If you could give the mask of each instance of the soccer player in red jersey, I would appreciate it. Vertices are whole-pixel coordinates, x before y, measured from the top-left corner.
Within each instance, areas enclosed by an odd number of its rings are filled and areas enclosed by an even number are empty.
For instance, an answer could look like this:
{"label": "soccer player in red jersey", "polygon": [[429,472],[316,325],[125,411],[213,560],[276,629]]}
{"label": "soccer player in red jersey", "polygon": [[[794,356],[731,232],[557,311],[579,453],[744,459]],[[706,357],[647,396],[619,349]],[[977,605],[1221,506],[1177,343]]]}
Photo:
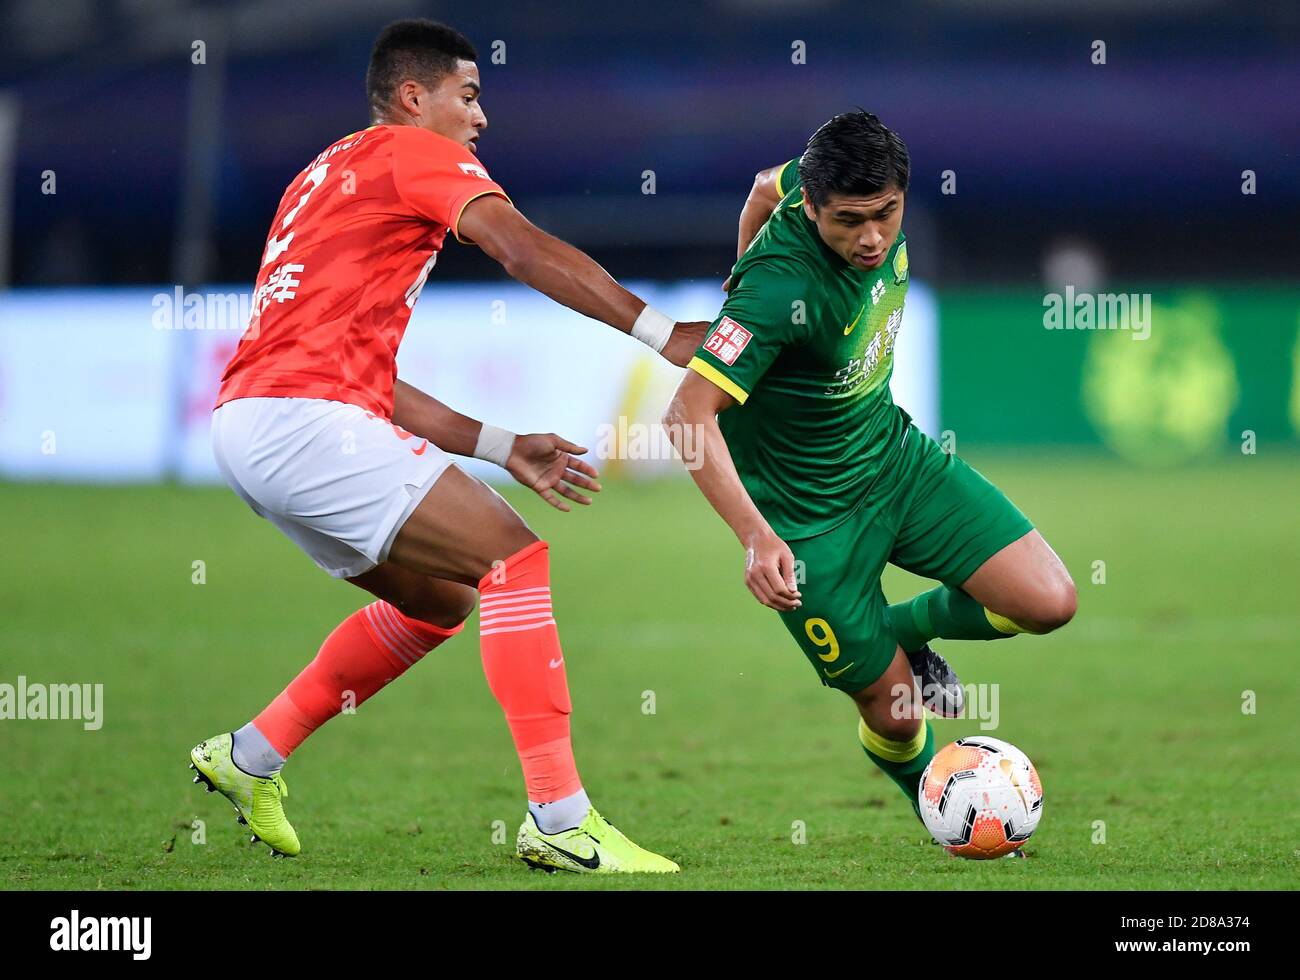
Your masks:
{"label": "soccer player in red jersey", "polygon": [[517,435],[460,414],[396,377],[395,356],[410,315],[447,235],[480,246],[515,278],[573,309],[640,339],[683,366],[703,339],[705,323],[675,323],[624,289],[584,253],[540,231],[522,216],[475,155],[485,124],[475,50],[462,35],[443,25],[417,19],[390,24],[375,43],[367,76],[372,125],[324,149],[288,186],[274,217],[254,290],[250,325],[224,374],[213,418],[213,450],[225,480],[252,509],[281,529],[330,575],[352,582],[377,598],[334,629],[313,661],[248,725],[198,744],[190,755],[197,779],[228,796],[255,836],[281,855],[298,854],[301,845],[283,810],[285,760],[306,738],[348,704],[360,704],[459,630],[479,600],[482,663],[491,689],[504,710],[522,764],[529,805],[517,839],[517,854],[532,866],[581,872],[678,871],[676,863],[634,845],[591,806],[576,769],[570,738],[570,698],[550,593],[548,548],[500,496],[453,464],[448,453],[493,460],[561,511],[600,489],[595,468],[577,457],[587,451],[553,434]]}

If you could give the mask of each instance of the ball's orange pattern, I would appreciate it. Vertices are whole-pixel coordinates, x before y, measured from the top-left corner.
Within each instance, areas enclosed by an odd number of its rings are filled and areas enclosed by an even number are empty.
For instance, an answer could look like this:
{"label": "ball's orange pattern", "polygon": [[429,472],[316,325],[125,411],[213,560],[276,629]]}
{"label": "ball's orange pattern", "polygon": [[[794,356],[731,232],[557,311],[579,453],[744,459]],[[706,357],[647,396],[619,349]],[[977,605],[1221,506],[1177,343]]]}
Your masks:
{"label": "ball's orange pattern", "polygon": [[959,746],[954,743],[947,746],[935,755],[930,764],[929,773],[923,791],[927,800],[932,804],[937,804],[949,778],[953,773],[964,770],[977,768],[986,753],[983,749],[966,746]]}
{"label": "ball's orange pattern", "polygon": [[970,843],[947,848],[950,852],[966,858],[977,859],[998,858],[1014,849],[1016,844],[1007,840],[1002,822],[995,816],[986,814],[976,818]]}

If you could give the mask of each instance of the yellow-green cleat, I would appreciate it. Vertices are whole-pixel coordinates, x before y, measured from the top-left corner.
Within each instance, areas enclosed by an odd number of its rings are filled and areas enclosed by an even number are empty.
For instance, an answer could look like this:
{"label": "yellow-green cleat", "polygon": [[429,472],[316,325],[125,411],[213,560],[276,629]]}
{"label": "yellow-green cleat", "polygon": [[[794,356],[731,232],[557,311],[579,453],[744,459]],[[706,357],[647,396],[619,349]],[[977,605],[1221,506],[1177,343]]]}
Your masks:
{"label": "yellow-green cleat", "polygon": [[552,872],[559,870],[591,874],[642,873],[673,873],[681,871],[675,862],[638,846],[591,807],[579,826],[550,835],[541,832],[531,813],[527,814],[517,836],[517,856],[531,867]]}
{"label": "yellow-green cleat", "polygon": [[249,827],[254,842],[259,840],[270,846],[273,856],[294,856],[300,853],[301,847],[296,833],[284,814],[282,800],[288,796],[288,788],[280,773],[268,778],[247,774],[235,764],[231,754],[233,740],[230,732],[202,741],[190,751],[191,768],[197,772],[193,782],[204,784],[209,792],[218,791],[231,801],[235,808],[239,822]]}

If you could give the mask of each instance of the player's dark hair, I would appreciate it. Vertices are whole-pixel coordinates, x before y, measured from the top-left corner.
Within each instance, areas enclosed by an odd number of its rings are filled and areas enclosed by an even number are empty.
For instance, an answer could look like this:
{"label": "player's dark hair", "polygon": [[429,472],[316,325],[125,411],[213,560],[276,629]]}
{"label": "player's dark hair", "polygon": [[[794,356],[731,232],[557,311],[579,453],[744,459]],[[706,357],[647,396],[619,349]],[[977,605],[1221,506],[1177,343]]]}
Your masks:
{"label": "player's dark hair", "polygon": [[366,77],[367,98],[373,115],[389,107],[393,101],[395,86],[410,78],[430,88],[455,69],[458,60],[477,61],[477,51],[466,37],[451,27],[426,19],[406,19],[391,23],[382,30],[373,47]]}
{"label": "player's dark hair", "polygon": [[836,115],[819,128],[809,140],[798,166],[799,176],[808,199],[816,207],[825,206],[832,194],[867,196],[878,194],[892,185],[905,192],[910,179],[910,161],[907,149],[900,137],[886,126],[872,113],[859,109]]}

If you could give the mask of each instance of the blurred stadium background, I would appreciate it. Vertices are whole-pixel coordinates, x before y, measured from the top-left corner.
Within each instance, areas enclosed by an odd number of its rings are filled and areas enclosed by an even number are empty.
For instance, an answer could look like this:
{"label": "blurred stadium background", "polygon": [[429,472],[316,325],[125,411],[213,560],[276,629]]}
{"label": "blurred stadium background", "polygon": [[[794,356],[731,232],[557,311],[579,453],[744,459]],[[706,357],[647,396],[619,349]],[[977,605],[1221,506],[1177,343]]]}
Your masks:
{"label": "blurred stadium background", "polygon": [[[712,317],[734,253],[736,217],[754,170],[796,156],[808,134],[829,115],[858,103],[876,111],[909,141],[915,174],[906,221],[916,282],[903,333],[899,396],[932,432],[951,428],[961,445],[1101,444],[1140,461],[1176,462],[1222,450],[1250,428],[1264,445],[1294,444],[1300,429],[1296,228],[1300,226],[1300,9],[1290,3],[925,1],[903,13],[864,3],[717,0],[617,7],[582,1],[563,8],[373,0],[208,3],[183,0],[9,0],[0,9],[0,276],[11,288],[0,296],[0,475],[28,479],[212,478],[204,425],[215,379],[237,337],[270,216],[286,183],[318,149],[367,123],[361,83],[370,41],[386,20],[419,13],[450,20],[478,44],[490,127],[481,146],[485,163],[536,223],[592,252],[619,280],[643,282],[656,303],[681,317]],[[452,247],[442,256],[404,348],[403,370],[469,410],[491,410],[502,425],[565,427],[581,439],[624,409],[655,419],[667,379],[627,403],[629,380],[651,360],[511,282],[476,249]],[[1043,295],[1069,284],[1081,291],[1152,293],[1156,316],[1179,325],[1137,345],[1130,336],[1043,331]],[[551,383],[558,363],[580,369],[583,384]],[[1125,373],[1107,369],[1110,348],[1119,349]]]}
{"label": "blurred stadium background", "polygon": [[[1096,870],[1086,840],[1071,853],[1073,885],[1276,884],[1278,828],[1260,813],[1221,839],[1183,838],[1168,812],[1225,811],[1236,792],[1282,792],[1271,813],[1295,812],[1297,787],[1279,789],[1265,766],[1299,761],[1278,708],[1297,706],[1295,581],[1300,566],[1300,6],[1220,0],[918,0],[905,6],[820,0],[664,0],[651,4],[456,4],[415,0],[10,0],[0,4],[0,491],[9,553],[0,577],[0,673],[116,681],[120,747],[175,722],[139,763],[162,766],[215,725],[241,721],[285,681],[356,598],[327,582],[214,481],[206,424],[218,377],[237,339],[270,219],[286,182],[324,146],[367,124],[362,81],[371,40],[389,19],[427,15],[457,26],[478,46],[488,121],[480,155],[526,216],[593,254],[613,275],[679,318],[713,318],[735,251],[736,221],[755,170],[795,157],[816,125],[854,104],[875,111],[909,143],[914,171],[905,220],[913,279],[896,361],[895,396],[931,434],[946,437],[1036,518],[1080,582],[1082,613],[1071,629],[987,665],[1006,685],[1007,737],[1049,757],[1044,777],[1076,824],[1046,822],[1039,838],[1086,832],[1099,807],[1155,794],[1147,829],[1232,878],[1160,877],[1160,861],[1134,858],[1143,878]],[[566,647],[597,665],[574,679],[580,738],[646,762],[652,781],[601,769],[608,791],[652,804],[660,777],[707,810],[714,782],[689,772],[675,737],[629,735],[617,720],[644,687],[673,692],[750,751],[710,756],[685,720],[687,747],[729,773],[758,757],[815,767],[715,692],[761,660],[771,676],[746,689],[812,726],[830,707],[781,631],[743,592],[734,545],[671,459],[639,459],[618,424],[654,424],[677,375],[641,348],[515,284],[475,249],[449,245],[417,305],[400,360],[403,376],[460,409],[519,430],[554,430],[610,452],[602,468],[623,476],[590,513],[561,518],[521,500],[530,521],[581,560],[557,564],[557,597],[569,589]],[[70,830],[31,818],[49,789],[42,772],[79,773],[76,801],[107,786],[76,731],[1,727],[1,813],[22,828],[0,860],[25,883],[156,884],[156,840],[126,842],[84,808]],[[1150,329],[1046,330],[1044,301],[1065,290],[1150,296]],[[468,707],[457,732],[497,764],[514,758],[472,657],[460,657]],[[1154,739],[1170,752],[1207,733],[1220,737],[1199,771],[1156,772],[1123,753]],[[170,700],[220,648],[244,686],[198,706]],[[842,718],[833,740],[841,795],[865,777]],[[708,610],[666,611],[657,595],[665,579],[717,600]],[[819,802],[824,780],[765,785],[750,773],[743,790]],[[191,558],[230,559],[209,590],[216,608],[192,597]],[[470,817],[511,816],[517,782],[510,776]],[[194,801],[162,788],[143,800],[186,824]],[[384,696],[405,724],[424,723],[415,690]],[[1273,720],[1239,728],[1246,688],[1258,691]],[[716,652],[704,691],[674,662]],[[876,835],[917,834],[893,799]],[[317,769],[317,813],[357,788],[329,785]],[[258,875],[180,879],[238,888],[272,881]],[[348,758],[342,733],[324,732],[318,758]],[[611,631],[627,644],[628,661],[601,662]],[[1077,743],[1082,729],[1109,755],[1103,766]],[[99,862],[45,864],[86,850],[91,839]],[[778,862],[756,884],[796,881]],[[722,819],[746,831],[762,811]],[[722,847],[715,813],[702,839]],[[913,585],[891,571],[890,596]]]}
{"label": "blurred stadium background", "polygon": [[[915,412],[932,432],[951,427],[964,448],[986,442],[1102,443],[1141,458],[1150,433],[1181,445],[1151,453],[1163,462],[1218,451],[1248,428],[1267,444],[1294,443],[1300,424],[1297,372],[1296,227],[1300,225],[1300,13],[1294,5],[1197,2],[980,3],[930,0],[902,12],[858,3],[719,0],[616,8],[580,1],[557,11],[510,4],[459,5],[398,0],[204,3],[181,0],[11,0],[0,9],[0,280],[13,286],[0,299],[0,475],[24,478],[212,478],[202,426],[215,379],[243,323],[236,300],[254,274],[269,218],[287,181],[318,149],[366,123],[361,81],[370,40],[386,20],[419,13],[451,20],[478,44],[490,125],[481,151],[491,170],[537,223],[593,253],[620,280],[653,280],[655,300],[680,316],[711,316],[734,252],[735,219],[754,170],[794,156],[813,127],[855,103],[874,109],[910,143],[915,174],[906,223],[922,298],[909,305],[902,366]],[[403,369],[471,410],[493,405],[502,424],[569,428],[582,439],[622,401],[623,378],[642,358],[510,283],[475,249],[449,248],[409,338]],[[1041,330],[1043,292],[1071,284],[1080,290],[1148,292],[1198,339],[1189,349],[1099,334],[1055,335]],[[1110,344],[1132,361],[1124,381],[1086,381]],[[1125,411],[1189,395],[1188,383],[1207,400],[1195,413]],[[585,384],[540,390],[558,359],[581,368]]]}

